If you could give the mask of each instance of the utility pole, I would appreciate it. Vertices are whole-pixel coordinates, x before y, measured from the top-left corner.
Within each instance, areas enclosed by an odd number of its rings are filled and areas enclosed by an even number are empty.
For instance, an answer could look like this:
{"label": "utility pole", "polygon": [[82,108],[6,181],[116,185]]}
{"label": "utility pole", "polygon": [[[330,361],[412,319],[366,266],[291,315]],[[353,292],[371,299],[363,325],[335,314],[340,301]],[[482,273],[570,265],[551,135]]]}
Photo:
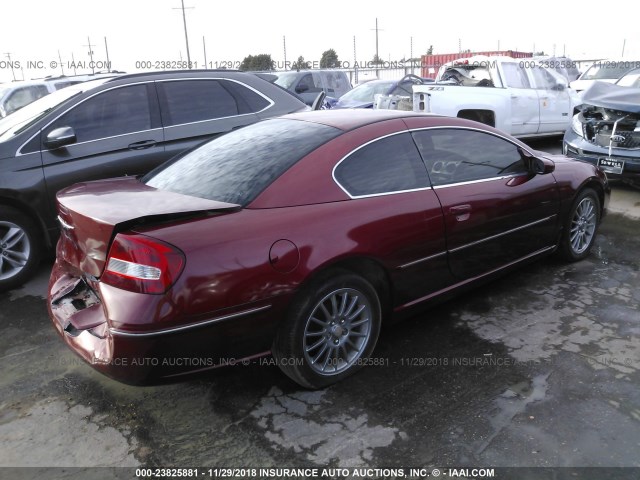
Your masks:
{"label": "utility pole", "polygon": [[286,36],[283,35],[283,43],[284,61],[284,70],[288,70],[287,62],[286,47]]}
{"label": "utility pole", "polygon": [[74,75],[77,75],[75,60],[73,52],[72,53],[72,62],[74,73]]}
{"label": "utility pole", "polygon": [[109,74],[111,71],[111,65],[110,63],[108,50],[107,39],[105,35],[104,40],[105,47],[107,66],[107,70]]}
{"label": "utility pole", "polygon": [[89,51],[88,50],[88,54],[90,57],[90,65],[92,70],[92,74],[96,74],[95,73],[93,58],[93,54],[92,47],[95,46],[90,43],[90,39],[88,36],[88,44],[83,46],[85,46],[88,47]]}
{"label": "utility pole", "polygon": [[204,62],[204,69],[208,69],[207,59],[206,50],[205,36],[203,35],[202,39],[203,43]]}
{"label": "utility pole", "polygon": [[375,55],[376,63],[376,76],[378,76],[378,68],[380,60],[379,51],[379,45],[378,34],[381,29],[378,28],[378,20],[376,16],[375,28],[376,38],[376,51]]}
{"label": "utility pole", "polygon": [[[181,5],[180,9],[182,10],[183,21],[185,37],[187,57],[187,60],[189,69],[191,69],[191,65],[189,45],[187,29],[185,8],[186,9],[191,9],[194,7],[185,7],[184,4],[184,0],[181,0]],[[177,10],[179,8],[173,8]]]}
{"label": "utility pole", "polygon": [[4,54],[8,59],[8,61],[11,68],[13,79],[15,82],[16,80],[15,73],[14,71],[13,64],[11,61],[11,53],[7,52]]}
{"label": "utility pole", "polygon": [[354,64],[354,81],[356,85],[358,81],[358,69],[356,51],[356,38],[354,35],[353,40],[353,44]]}
{"label": "utility pole", "polygon": [[409,60],[411,64],[411,74],[415,73],[414,72],[413,57],[413,38],[414,37],[410,36],[410,56]]}
{"label": "utility pole", "polygon": [[621,57],[624,57],[624,53],[626,44],[626,39],[623,39],[623,42],[622,53]]}
{"label": "utility pole", "polygon": [[61,68],[61,75],[64,76],[64,68],[61,56],[59,49],[58,50],[59,64]]}

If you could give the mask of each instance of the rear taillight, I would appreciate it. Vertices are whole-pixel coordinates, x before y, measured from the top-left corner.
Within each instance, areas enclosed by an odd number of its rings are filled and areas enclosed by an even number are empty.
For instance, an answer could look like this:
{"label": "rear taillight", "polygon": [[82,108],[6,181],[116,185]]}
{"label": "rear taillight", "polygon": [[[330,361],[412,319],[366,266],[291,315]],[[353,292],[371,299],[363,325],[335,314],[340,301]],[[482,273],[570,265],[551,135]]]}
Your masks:
{"label": "rear taillight", "polygon": [[183,270],[185,263],[184,254],[177,248],[161,241],[143,235],[118,233],[115,238],[110,249],[105,269],[101,279],[103,283],[126,290],[142,293],[153,294],[161,294],[166,292],[175,282]]}

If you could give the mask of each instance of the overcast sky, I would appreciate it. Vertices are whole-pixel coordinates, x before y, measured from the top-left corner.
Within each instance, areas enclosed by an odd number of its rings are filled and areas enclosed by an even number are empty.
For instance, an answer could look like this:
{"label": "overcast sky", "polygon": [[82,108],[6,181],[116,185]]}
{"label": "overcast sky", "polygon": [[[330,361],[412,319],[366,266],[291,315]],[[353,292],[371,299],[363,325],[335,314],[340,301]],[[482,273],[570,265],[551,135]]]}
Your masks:
{"label": "overcast sky", "polygon": [[[388,0],[303,2],[297,1],[241,1],[185,0],[186,14],[191,60],[201,68],[204,63],[203,36],[210,68],[228,61],[233,69],[246,55],[268,53],[275,62],[284,62],[283,36],[286,38],[286,59],[291,62],[301,55],[307,60],[318,62],[323,51],[333,47],[341,60],[354,63],[354,35],[356,40],[356,59],[360,62],[371,60],[375,52],[375,22],[378,17],[380,58],[397,60],[410,57],[412,37],[414,57],[423,54],[433,44],[434,53],[451,53],[460,50],[542,50],[548,54],[567,55],[575,59],[596,58],[620,58],[624,47],[625,59],[640,60],[640,31],[636,15],[640,10],[637,0],[620,0],[594,9],[591,3],[580,1],[539,0],[524,3],[493,0],[433,2],[422,0],[397,2]],[[9,0],[2,3],[2,27],[0,31],[0,81],[10,81],[14,72],[17,78],[33,78],[62,73],[59,63],[58,50],[65,66],[64,74],[74,74],[67,62],[89,62],[87,36],[92,40],[95,62],[106,61],[105,40],[106,36],[112,68],[132,72],[156,66],[156,62],[187,60],[180,0],[110,0],[102,1],[60,0],[53,2],[41,0]],[[21,66],[12,73],[6,53]],[[88,67],[76,69],[76,73],[90,72]],[[29,61],[37,68],[26,69]]]}

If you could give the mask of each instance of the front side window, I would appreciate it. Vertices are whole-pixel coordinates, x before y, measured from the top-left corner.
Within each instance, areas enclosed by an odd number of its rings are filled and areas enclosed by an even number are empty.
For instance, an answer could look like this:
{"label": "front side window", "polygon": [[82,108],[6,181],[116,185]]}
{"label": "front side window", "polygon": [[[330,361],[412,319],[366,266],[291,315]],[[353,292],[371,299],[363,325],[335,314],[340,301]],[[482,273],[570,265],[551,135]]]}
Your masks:
{"label": "front side window", "polygon": [[527,76],[525,70],[515,63],[502,63],[502,68],[506,78],[506,86],[513,88],[530,88],[530,84]]}
{"label": "front side window", "polygon": [[156,188],[196,197],[242,205],[248,204],[261,192],[288,169],[310,152],[338,135],[343,131],[325,125],[308,122],[280,119],[262,121],[231,132],[215,139],[154,170],[142,179],[143,183]]}
{"label": "front side window", "polygon": [[165,126],[178,125],[234,116],[240,114],[238,103],[230,91],[217,80],[182,80],[178,81],[172,81],[158,82],[163,122]]}
{"label": "front side window", "polygon": [[487,179],[526,172],[525,164],[519,151],[518,146],[506,140],[491,134],[472,130],[447,128],[416,131],[412,133],[414,139],[423,158],[434,186]]}
{"label": "front side window", "polygon": [[151,128],[151,116],[147,88],[144,84],[118,88],[101,93],[79,104],[66,113],[49,126],[45,132],[44,137],[53,130],[60,127],[70,126],[74,129],[78,143],[148,130]]}
{"label": "front side window", "polygon": [[402,133],[377,140],[362,147],[351,154],[337,165],[334,173],[336,181],[353,197],[372,195],[411,190],[428,187],[429,183],[428,176],[415,144],[408,133]]}
{"label": "front side window", "polygon": [[538,66],[533,66],[532,71],[537,89],[547,90],[551,90],[555,87],[557,83],[550,73]]}

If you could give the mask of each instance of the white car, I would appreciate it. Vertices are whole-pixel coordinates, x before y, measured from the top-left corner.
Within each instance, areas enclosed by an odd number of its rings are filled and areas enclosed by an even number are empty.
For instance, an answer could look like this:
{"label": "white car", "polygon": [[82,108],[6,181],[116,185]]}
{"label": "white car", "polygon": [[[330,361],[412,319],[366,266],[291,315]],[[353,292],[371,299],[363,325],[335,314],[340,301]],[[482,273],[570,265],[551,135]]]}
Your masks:
{"label": "white car", "polygon": [[570,83],[570,87],[577,92],[584,91],[597,81],[601,81],[609,83],[614,83],[621,77],[631,70],[640,67],[640,60],[600,60],[595,62],[576,80]]}

